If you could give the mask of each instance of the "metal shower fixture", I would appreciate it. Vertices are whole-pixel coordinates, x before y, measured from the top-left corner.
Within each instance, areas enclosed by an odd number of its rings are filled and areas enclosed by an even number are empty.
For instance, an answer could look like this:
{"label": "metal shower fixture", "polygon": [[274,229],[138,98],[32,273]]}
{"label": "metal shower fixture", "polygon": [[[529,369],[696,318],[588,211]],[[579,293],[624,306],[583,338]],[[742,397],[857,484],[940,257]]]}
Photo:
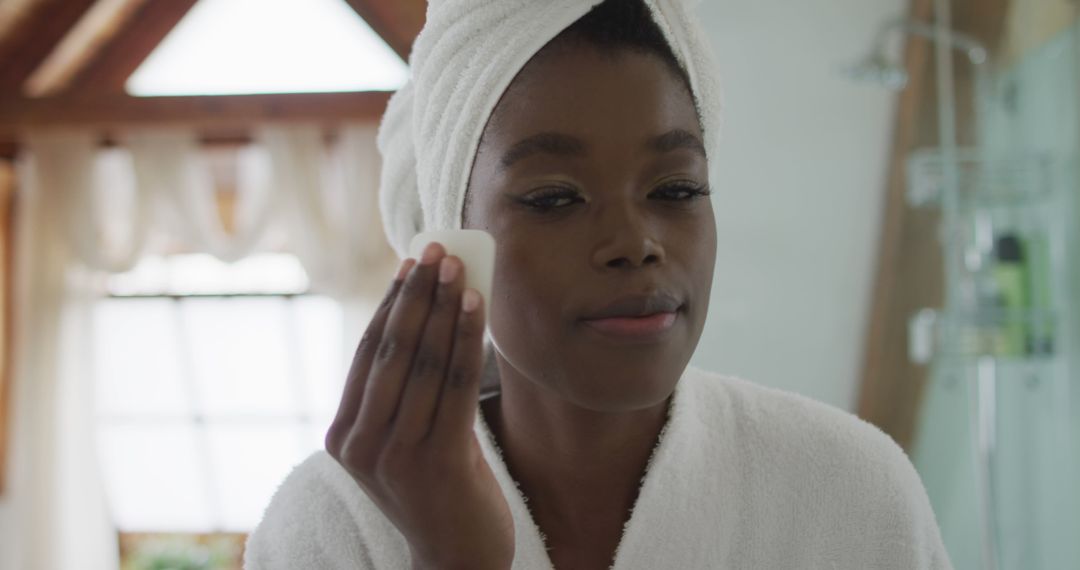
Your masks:
{"label": "metal shower fixture", "polygon": [[[878,33],[872,49],[868,56],[856,64],[846,69],[846,74],[857,81],[874,83],[898,91],[906,87],[909,77],[903,63],[889,57],[886,42],[891,32],[899,31],[909,35],[921,36],[935,42],[939,37],[939,30],[933,25],[906,19],[897,19],[884,24]],[[945,35],[951,47],[964,53],[972,64],[978,67],[984,65],[989,59],[988,52],[984,45],[969,35],[949,30]]]}

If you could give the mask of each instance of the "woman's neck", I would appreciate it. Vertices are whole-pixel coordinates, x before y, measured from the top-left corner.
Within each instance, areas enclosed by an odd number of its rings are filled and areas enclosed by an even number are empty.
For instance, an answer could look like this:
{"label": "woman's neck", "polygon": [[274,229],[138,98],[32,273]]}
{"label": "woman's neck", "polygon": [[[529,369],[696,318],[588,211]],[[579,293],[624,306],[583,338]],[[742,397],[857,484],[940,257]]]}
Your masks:
{"label": "woman's neck", "polygon": [[524,378],[508,377],[504,370],[500,394],[482,402],[482,411],[502,452],[508,470],[529,500],[529,506],[537,523],[549,537],[561,533],[593,533],[613,525],[617,538],[636,500],[641,480],[668,416],[669,399],[654,407],[622,413],[599,412],[582,408]]}

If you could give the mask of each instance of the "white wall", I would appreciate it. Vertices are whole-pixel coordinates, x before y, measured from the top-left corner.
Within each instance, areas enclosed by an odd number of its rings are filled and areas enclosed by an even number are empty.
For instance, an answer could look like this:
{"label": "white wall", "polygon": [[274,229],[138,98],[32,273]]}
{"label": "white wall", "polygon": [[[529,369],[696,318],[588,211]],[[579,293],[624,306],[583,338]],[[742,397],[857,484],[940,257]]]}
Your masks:
{"label": "white wall", "polygon": [[14,570],[18,568],[18,561],[22,559],[21,542],[16,539],[20,536],[17,526],[19,522],[15,516],[10,496],[10,491],[0,498],[0,569],[7,570]]}
{"label": "white wall", "polygon": [[863,349],[896,97],[887,90],[851,81],[838,70],[865,55],[882,20],[907,13],[907,3],[901,0],[705,0],[700,7],[704,25],[717,54],[726,92],[724,144],[712,176],[718,224],[718,258],[708,322],[692,364],[807,395],[853,412]]}

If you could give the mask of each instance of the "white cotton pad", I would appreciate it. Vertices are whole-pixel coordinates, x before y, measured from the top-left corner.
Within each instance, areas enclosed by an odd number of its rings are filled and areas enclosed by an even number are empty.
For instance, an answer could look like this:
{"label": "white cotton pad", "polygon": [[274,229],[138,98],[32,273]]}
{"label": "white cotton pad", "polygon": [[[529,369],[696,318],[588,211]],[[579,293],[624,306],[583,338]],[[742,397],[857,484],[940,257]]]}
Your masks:
{"label": "white cotton pad", "polygon": [[476,290],[482,294],[486,316],[492,288],[495,258],[495,242],[491,235],[482,230],[465,229],[461,230],[440,230],[420,233],[411,240],[409,248],[409,257],[419,259],[425,247],[432,242],[438,242],[444,247],[449,255],[455,255],[461,259],[465,267],[465,286]]}

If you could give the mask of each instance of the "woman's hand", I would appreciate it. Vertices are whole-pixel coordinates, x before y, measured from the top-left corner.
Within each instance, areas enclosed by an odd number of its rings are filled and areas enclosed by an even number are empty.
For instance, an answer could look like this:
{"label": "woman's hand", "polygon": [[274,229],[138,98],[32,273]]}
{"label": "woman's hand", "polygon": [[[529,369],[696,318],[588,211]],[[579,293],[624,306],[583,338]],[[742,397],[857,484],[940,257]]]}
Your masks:
{"label": "woman's hand", "polygon": [[464,291],[463,264],[438,244],[429,245],[418,264],[407,259],[362,337],[349,372],[339,410],[325,438],[326,448],[407,539],[415,568],[509,569],[514,555],[514,526],[509,507],[473,433],[483,361],[484,315],[479,293],[471,289]]}

